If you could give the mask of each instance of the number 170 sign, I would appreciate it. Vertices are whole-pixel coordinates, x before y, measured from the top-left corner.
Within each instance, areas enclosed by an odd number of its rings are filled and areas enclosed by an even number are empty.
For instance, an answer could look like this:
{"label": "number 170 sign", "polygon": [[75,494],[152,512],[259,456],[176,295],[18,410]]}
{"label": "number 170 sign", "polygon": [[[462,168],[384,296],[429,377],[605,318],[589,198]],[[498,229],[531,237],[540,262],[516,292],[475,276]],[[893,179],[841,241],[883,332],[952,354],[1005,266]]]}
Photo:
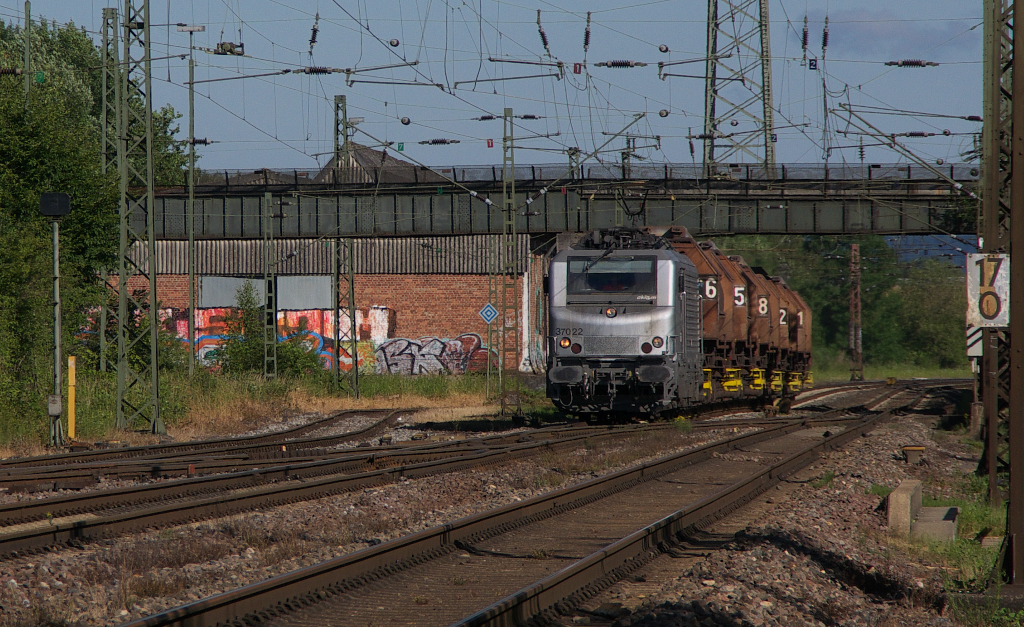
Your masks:
{"label": "number 170 sign", "polygon": [[1004,254],[969,254],[967,262],[967,325],[979,327],[1004,327],[1009,325],[1009,256]]}

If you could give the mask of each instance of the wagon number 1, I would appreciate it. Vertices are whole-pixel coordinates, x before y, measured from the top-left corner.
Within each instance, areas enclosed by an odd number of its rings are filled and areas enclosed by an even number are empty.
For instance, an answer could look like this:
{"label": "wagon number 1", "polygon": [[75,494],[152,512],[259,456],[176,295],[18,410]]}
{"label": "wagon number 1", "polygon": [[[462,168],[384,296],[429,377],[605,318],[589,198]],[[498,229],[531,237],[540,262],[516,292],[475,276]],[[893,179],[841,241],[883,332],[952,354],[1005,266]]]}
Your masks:
{"label": "wagon number 1", "polygon": [[1001,300],[994,286],[1004,258],[983,258],[977,260],[974,264],[980,267],[980,292],[978,300],[978,310],[982,317],[988,320],[993,320],[998,317],[1002,308]]}

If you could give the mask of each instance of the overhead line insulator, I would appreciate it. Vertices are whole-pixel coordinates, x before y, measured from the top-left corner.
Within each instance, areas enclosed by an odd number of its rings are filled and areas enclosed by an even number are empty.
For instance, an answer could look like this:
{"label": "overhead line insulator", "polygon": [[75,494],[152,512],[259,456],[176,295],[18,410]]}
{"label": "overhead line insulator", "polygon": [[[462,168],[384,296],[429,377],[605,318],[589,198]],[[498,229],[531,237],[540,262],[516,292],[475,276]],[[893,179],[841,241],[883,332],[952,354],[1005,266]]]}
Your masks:
{"label": "overhead line insulator", "polygon": [[312,55],[314,47],[317,41],[318,32],[319,30],[318,26],[319,22],[319,12],[317,12],[315,18],[314,24],[312,28],[311,35],[309,43],[309,54]]}
{"label": "overhead line insulator", "polygon": [[589,48],[591,37],[591,12],[588,11],[587,16],[587,21],[584,36],[584,53],[586,54]]}
{"label": "overhead line insulator", "polygon": [[443,145],[456,144],[460,143],[460,140],[443,138],[439,138],[435,139],[425,140],[417,142],[422,145]]}
{"label": "overhead line insulator", "polygon": [[538,30],[541,41],[545,51],[548,57],[552,57],[549,47],[549,43],[548,38],[542,26],[541,21],[541,11],[539,8],[537,11],[537,22]]}
{"label": "overhead line insulator", "polygon": [[646,67],[648,64],[644,62],[625,60],[614,60],[606,62],[600,62],[594,65],[598,67],[621,68],[642,67]]}
{"label": "overhead line insulator", "polygon": [[908,67],[931,67],[938,66],[939,63],[921,60],[922,59],[908,59],[902,60],[885,62],[885,66]]}

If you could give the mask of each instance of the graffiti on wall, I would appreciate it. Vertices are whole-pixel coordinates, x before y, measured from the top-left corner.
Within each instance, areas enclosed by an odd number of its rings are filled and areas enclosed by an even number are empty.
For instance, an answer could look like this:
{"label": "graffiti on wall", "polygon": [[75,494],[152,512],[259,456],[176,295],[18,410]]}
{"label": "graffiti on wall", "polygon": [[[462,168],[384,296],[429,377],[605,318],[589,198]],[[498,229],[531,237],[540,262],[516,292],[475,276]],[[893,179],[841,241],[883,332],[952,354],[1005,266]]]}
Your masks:
{"label": "graffiti on wall", "polygon": [[403,338],[392,338],[378,345],[375,352],[376,369],[377,373],[402,374],[462,374],[466,372],[486,370],[488,357],[494,354],[484,344],[480,336],[474,333],[467,333],[451,339],[432,337],[423,337],[415,340]]}
{"label": "graffiti on wall", "polygon": [[[329,310],[304,310],[300,311],[279,311],[277,318],[279,340],[283,341],[301,335],[308,348],[316,351],[325,368],[332,369],[337,354],[340,358],[339,364],[340,370],[349,371],[352,367],[350,321],[347,311],[339,311],[339,324],[340,348],[334,347],[334,313]],[[387,307],[374,306],[356,310],[357,347],[357,363],[360,371],[375,372],[375,347],[394,335],[395,312]],[[205,308],[196,310],[194,320],[196,337],[195,348],[199,361],[208,366],[215,365],[217,352],[227,339],[226,321],[233,311],[229,308]],[[188,332],[188,315],[185,309],[160,309],[161,321],[166,329],[174,333],[179,340],[187,344]]]}

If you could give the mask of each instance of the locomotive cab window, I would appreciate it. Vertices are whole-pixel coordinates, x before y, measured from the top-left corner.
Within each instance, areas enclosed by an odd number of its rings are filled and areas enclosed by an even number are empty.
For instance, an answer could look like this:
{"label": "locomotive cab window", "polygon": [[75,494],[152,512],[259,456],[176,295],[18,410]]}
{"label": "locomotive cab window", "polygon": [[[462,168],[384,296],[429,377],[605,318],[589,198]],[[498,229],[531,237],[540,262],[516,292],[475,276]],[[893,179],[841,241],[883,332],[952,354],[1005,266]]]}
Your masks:
{"label": "locomotive cab window", "polygon": [[657,290],[656,258],[652,256],[611,256],[603,258],[587,257],[569,258],[568,263],[567,290],[569,295],[655,294]]}

